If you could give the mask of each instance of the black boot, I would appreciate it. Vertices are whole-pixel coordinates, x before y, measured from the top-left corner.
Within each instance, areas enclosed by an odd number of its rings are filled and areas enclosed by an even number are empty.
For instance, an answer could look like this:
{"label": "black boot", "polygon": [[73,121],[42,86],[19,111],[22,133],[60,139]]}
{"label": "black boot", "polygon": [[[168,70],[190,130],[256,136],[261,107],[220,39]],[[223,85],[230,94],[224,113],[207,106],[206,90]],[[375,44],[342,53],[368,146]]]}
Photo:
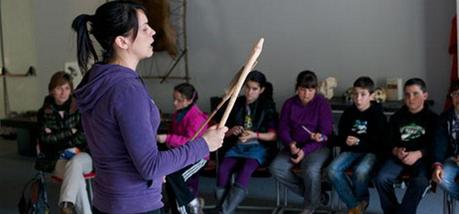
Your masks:
{"label": "black boot", "polygon": [[231,189],[228,194],[225,198],[223,202],[221,210],[223,214],[233,214],[235,211],[237,207],[243,200],[246,196],[247,195],[247,191],[235,185],[231,188]]}
{"label": "black boot", "polygon": [[215,192],[215,196],[217,201],[216,206],[217,209],[220,209],[222,205],[223,201],[226,196],[227,191],[226,190],[225,188],[217,187],[216,186]]}

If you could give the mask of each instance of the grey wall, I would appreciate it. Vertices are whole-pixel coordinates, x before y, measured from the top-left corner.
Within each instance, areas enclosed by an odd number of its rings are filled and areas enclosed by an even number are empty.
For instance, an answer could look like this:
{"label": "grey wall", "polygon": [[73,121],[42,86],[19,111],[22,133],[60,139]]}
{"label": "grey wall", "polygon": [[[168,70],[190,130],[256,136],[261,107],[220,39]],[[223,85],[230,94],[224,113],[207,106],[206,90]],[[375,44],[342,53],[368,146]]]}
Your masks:
{"label": "grey wall", "polygon": [[[35,66],[37,65],[37,56],[35,35],[35,31],[33,21],[33,8],[30,1],[1,0],[2,7],[1,10],[2,19],[3,35],[5,59],[5,66],[10,73],[25,73],[30,65]],[[39,96],[36,89],[39,85],[38,78],[34,77],[26,78],[8,77],[7,80],[8,92],[10,103],[10,110],[18,110],[16,109],[24,110],[34,108],[36,101],[32,98]],[[0,105],[0,115],[4,115],[3,80],[0,90],[0,94],[2,101]]]}
{"label": "grey wall", "polygon": [[[68,61],[76,61],[75,54],[75,37],[72,31],[70,31],[70,25],[74,17],[81,13],[93,13],[96,7],[106,1],[103,0],[49,0],[45,1],[37,0],[1,0],[4,38],[6,59],[5,66],[13,73],[24,73],[31,64],[37,69],[37,76],[24,78],[8,78],[7,81],[11,111],[18,111],[37,110],[41,105],[44,97],[47,93],[47,85],[52,74],[57,71],[64,69],[64,63]],[[4,99],[2,95],[2,101],[0,108],[0,114],[3,118],[3,105]]]}
{"label": "grey wall", "polygon": [[294,80],[299,71],[306,69],[313,69],[321,79],[332,75],[338,79],[338,93],[343,92],[359,75],[367,75],[372,77],[382,85],[387,77],[400,77],[404,79],[417,76],[426,79],[432,99],[436,100],[438,108],[443,101],[449,75],[450,61],[447,51],[447,44],[449,36],[450,21],[455,9],[454,1],[404,0],[348,0],[344,1],[330,0],[290,0],[286,1],[268,0],[234,0],[230,1],[218,0],[189,1],[189,26],[191,70],[195,83],[205,97],[222,92],[222,87],[245,60],[252,44],[260,37],[265,37],[265,46],[257,68],[266,73],[273,83],[278,106],[293,93]]}
{"label": "grey wall", "polygon": [[[200,103],[204,110],[209,110],[209,97],[222,94],[226,85],[235,73],[245,61],[253,43],[261,37],[265,37],[265,46],[257,68],[265,73],[272,82],[275,90],[275,99],[279,108],[284,100],[293,94],[294,79],[301,70],[313,69],[321,79],[334,75],[338,80],[337,94],[341,94],[358,76],[365,75],[372,76],[381,86],[388,77],[400,77],[405,79],[416,76],[427,80],[431,98],[436,101],[436,110],[440,109],[447,86],[450,64],[447,47],[451,17],[454,13],[456,3],[452,0],[439,1],[419,0],[287,0],[283,1],[275,0],[189,0],[188,5],[188,19],[189,51],[191,82],[200,90]],[[15,110],[25,110],[39,107],[46,92],[46,85],[52,72],[63,69],[65,61],[75,61],[75,37],[69,26],[73,18],[79,13],[93,13],[96,7],[105,1],[78,0],[47,0],[46,4],[37,0],[28,0],[31,10],[30,24],[34,30],[32,44],[37,51],[34,57],[39,76],[25,81],[32,81],[31,88],[17,90],[10,96]],[[151,94],[164,112],[172,112],[171,89],[180,81],[170,80],[163,84],[156,80],[146,80]],[[155,62],[148,60],[139,65],[141,72],[153,72]],[[28,101],[19,100],[19,95],[27,97]],[[11,58],[20,57],[11,53]],[[155,57],[160,57],[161,53],[157,53]]]}

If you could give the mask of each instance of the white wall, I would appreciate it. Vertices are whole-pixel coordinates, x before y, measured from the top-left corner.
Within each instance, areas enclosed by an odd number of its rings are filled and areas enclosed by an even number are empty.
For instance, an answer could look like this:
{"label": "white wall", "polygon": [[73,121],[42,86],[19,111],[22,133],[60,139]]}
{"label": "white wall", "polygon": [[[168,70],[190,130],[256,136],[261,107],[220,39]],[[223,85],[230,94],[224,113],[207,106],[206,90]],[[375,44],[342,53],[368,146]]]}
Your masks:
{"label": "white wall", "polygon": [[[330,76],[336,76],[339,83],[338,94],[347,89],[358,76],[365,75],[371,76],[381,85],[387,77],[400,77],[405,79],[416,76],[426,79],[432,99],[436,101],[436,109],[440,111],[446,91],[450,68],[450,60],[447,54],[447,46],[451,18],[456,10],[454,1],[400,0],[284,0],[189,0],[188,5],[188,27],[191,82],[197,87],[200,93],[200,103],[204,110],[209,110],[209,97],[222,94],[225,86],[244,62],[253,43],[260,37],[265,37],[265,46],[257,68],[265,73],[275,86],[275,99],[279,108],[284,100],[293,94],[294,79],[301,70],[313,69],[321,79]],[[75,35],[70,29],[70,23],[78,13],[93,13],[96,7],[106,1],[80,0],[47,0],[46,4],[38,0],[29,0],[31,4],[31,24],[35,30],[31,34],[36,39],[32,40],[37,52],[35,57],[38,74],[37,78],[31,78],[34,85],[9,97],[25,96],[30,101],[15,101],[13,111],[39,107],[46,92],[47,83],[52,73],[63,68],[65,61],[75,61]],[[151,94],[164,112],[172,112],[171,88],[180,82],[174,79],[160,85],[158,80],[146,80]],[[144,72],[151,69],[145,61],[138,67]]]}

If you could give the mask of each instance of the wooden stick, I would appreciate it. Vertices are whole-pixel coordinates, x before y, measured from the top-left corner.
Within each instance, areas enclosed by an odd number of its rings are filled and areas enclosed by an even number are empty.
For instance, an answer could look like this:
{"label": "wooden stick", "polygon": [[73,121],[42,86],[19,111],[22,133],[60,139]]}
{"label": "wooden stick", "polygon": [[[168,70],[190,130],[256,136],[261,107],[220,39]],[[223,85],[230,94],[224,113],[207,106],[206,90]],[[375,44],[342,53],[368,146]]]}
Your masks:
{"label": "wooden stick", "polygon": [[[204,123],[202,124],[201,125],[197,132],[195,133],[191,139],[192,140],[194,140],[204,128],[211,120],[220,109],[231,97],[234,94],[236,86],[237,81],[240,77],[244,68],[243,66],[236,74],[233,78],[229,85],[229,89],[226,93],[222,100],[212,112]],[[258,62],[259,61],[255,61],[254,65],[252,66],[251,71],[255,67]]]}
{"label": "wooden stick", "polygon": [[212,112],[205,122],[202,124],[198,130],[191,139],[192,140],[194,140],[204,128],[211,120],[222,106],[227,102],[233,93],[235,89],[235,87],[233,87],[233,88],[229,90],[227,94],[226,94],[222,100],[218,105]]}
{"label": "wooden stick", "polygon": [[236,100],[244,82],[248,74],[251,70],[257,59],[261,53],[263,45],[264,40],[265,39],[261,38],[254,47],[251,54],[248,59],[246,64],[235,86],[235,90],[231,96],[231,98],[226,109],[220,122],[218,127],[224,127],[231,111],[234,106]]}

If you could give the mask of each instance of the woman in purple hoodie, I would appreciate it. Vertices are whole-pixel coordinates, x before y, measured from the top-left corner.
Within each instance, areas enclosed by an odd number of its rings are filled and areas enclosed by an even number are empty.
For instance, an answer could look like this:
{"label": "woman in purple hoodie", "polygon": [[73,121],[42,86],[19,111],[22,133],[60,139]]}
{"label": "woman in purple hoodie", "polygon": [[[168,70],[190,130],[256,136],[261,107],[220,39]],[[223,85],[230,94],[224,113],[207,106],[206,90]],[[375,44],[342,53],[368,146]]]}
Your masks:
{"label": "woman in purple hoodie", "polygon": [[[297,76],[296,87],[296,95],[285,101],[281,111],[278,133],[279,138],[285,146],[284,150],[278,154],[271,164],[270,171],[277,180],[294,192],[304,197],[304,209],[301,214],[312,214],[320,204],[321,188],[321,180],[320,182],[321,169],[329,154],[329,150],[326,145],[327,140],[332,132],[332,114],[331,107],[327,100],[321,95],[317,93],[317,78],[314,72],[310,71],[303,71]],[[294,165],[299,165],[301,169],[301,173],[297,175],[290,170]]]}
{"label": "woman in purple hoodie", "polygon": [[[149,95],[140,77],[135,70],[140,60],[151,57],[153,53],[153,36],[156,32],[149,26],[143,5],[126,1],[111,1],[100,6],[93,15],[82,14],[75,18],[71,26],[77,33],[77,54],[79,66],[85,74],[83,79],[75,93],[89,147],[92,154],[96,176],[94,186],[93,213],[160,213],[163,205],[161,201],[161,186],[165,176],[199,160],[221,146],[227,127],[217,128],[212,127],[200,137],[178,148],[166,151],[158,151],[156,141],[156,134],[160,120],[158,108]],[[100,61],[91,39],[90,34],[97,40],[102,51]],[[88,71],[89,61],[95,62]]]}

